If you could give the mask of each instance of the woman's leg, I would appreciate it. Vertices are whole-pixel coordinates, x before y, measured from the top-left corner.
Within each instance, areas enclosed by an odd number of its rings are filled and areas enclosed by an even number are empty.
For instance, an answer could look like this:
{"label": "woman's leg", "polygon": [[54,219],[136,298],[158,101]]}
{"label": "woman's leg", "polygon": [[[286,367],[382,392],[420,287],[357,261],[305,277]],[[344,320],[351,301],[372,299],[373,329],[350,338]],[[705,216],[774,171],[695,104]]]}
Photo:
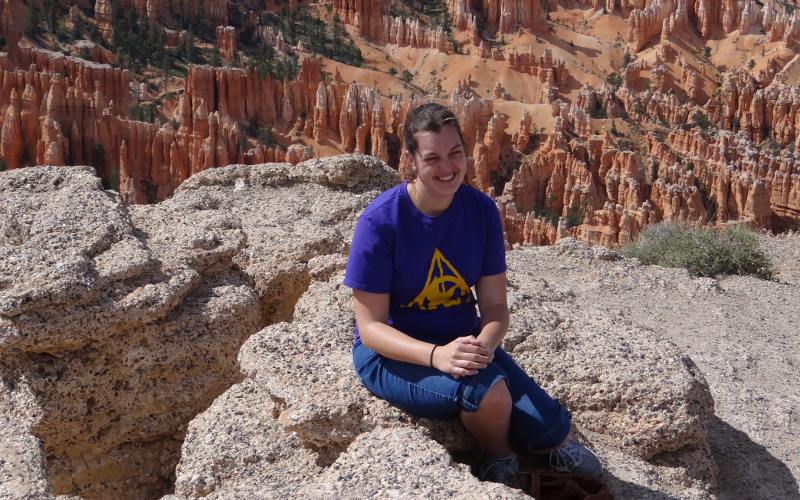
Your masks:
{"label": "woman's leg", "polygon": [[568,411],[556,400],[551,397],[529,376],[516,363],[503,349],[499,348],[495,352],[494,362],[506,373],[509,391],[513,403],[511,412],[509,433],[512,442],[524,448],[532,450],[542,450],[557,447],[563,443],[570,431],[571,417]]}
{"label": "woman's leg", "polygon": [[507,457],[512,453],[509,441],[509,424],[512,407],[512,400],[505,380],[500,380],[494,384],[484,396],[476,411],[461,411],[461,420],[465,427],[470,433],[482,446],[489,458],[493,459]]}

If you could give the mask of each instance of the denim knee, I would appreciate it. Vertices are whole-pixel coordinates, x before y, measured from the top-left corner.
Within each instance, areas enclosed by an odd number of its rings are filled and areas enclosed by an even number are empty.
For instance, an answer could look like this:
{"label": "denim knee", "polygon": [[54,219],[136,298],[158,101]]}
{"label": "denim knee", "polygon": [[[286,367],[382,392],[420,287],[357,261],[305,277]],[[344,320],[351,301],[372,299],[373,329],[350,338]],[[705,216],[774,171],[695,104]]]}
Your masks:
{"label": "denim knee", "polygon": [[512,441],[527,449],[544,449],[558,446],[568,435],[571,425],[571,415],[559,401],[553,398],[543,389],[502,349],[498,348],[495,353],[494,361],[505,371],[513,404],[510,425],[510,434]]}
{"label": "denim knee", "polygon": [[462,385],[461,394],[461,405],[464,410],[470,412],[476,411],[479,407],[484,397],[495,384],[503,379],[507,379],[507,376],[503,369],[495,363],[491,363],[486,368],[479,370],[477,374],[470,376],[461,378]]}

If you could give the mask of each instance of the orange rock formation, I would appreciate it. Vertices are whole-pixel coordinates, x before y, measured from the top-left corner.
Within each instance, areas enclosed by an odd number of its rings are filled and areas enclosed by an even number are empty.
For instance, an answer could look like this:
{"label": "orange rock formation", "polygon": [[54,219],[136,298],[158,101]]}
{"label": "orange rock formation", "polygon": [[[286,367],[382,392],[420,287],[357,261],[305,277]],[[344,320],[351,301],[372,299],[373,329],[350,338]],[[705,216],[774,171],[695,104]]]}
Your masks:
{"label": "orange rock formation", "polygon": [[[393,17],[389,0],[332,0],[329,14],[337,13],[352,35],[371,40],[364,52],[374,65],[374,50],[384,48],[394,65],[406,63],[419,74],[448,65],[450,54],[458,63],[439,79],[456,83],[448,103],[461,120],[471,183],[488,193],[505,186],[497,198],[509,244],[551,244],[566,235],[614,247],[635,239],[646,224],[665,220],[705,223],[747,221],[752,227],[779,230],[793,226],[800,215],[800,177],[793,156],[800,148],[800,92],[791,84],[794,52],[800,44],[800,18],[776,0],[760,3],[742,0],[580,0],[562,5],[534,0],[447,0],[453,39],[441,27],[426,25],[426,19]],[[144,83],[112,65],[114,53],[86,41],[92,62],[41,49],[17,48],[8,1],[0,2],[0,26],[10,42],[9,53],[0,55],[0,152],[8,169],[33,164],[93,164],[108,182],[118,169],[121,195],[135,204],[163,199],[192,174],[229,163],[297,162],[342,151],[372,154],[409,173],[400,152],[403,120],[408,110],[433,98],[419,94],[421,82],[410,82],[402,91],[377,88],[389,78],[370,66],[340,71],[336,63],[309,55],[293,38],[249,15],[238,27],[283,55],[299,55],[300,73],[293,79],[262,78],[255,69],[190,65],[180,97],[162,104],[163,115],[154,124],[128,120],[129,105],[155,98]],[[556,28],[547,15],[571,16],[577,8],[591,9],[591,20],[601,24],[607,15],[622,16],[620,39],[628,41],[626,64],[598,70],[577,56],[584,52],[601,61],[604,49],[581,46],[589,34],[555,50],[545,28]],[[216,48],[229,63],[237,49],[237,29],[227,25],[229,2],[134,0],[119,4],[167,30],[169,45],[180,45],[187,35],[173,21],[188,12],[202,15],[216,26]],[[723,72],[685,47],[693,41],[737,32],[736,37],[761,37],[773,43],[772,52],[746,71],[735,64]],[[94,12],[100,36],[111,40],[111,2],[96,0]],[[615,122],[644,128],[636,145],[615,130]],[[454,55],[452,41],[475,46]],[[620,82],[605,78],[610,69],[620,72]],[[546,117],[549,133],[536,134]],[[473,81],[470,72],[487,69]],[[131,89],[143,89],[132,102]],[[635,54],[654,43],[655,50]],[[273,131],[262,137],[259,128]]]}
{"label": "orange rock formation", "polygon": [[220,54],[226,61],[230,62],[236,49],[236,31],[234,27],[230,26],[217,26],[216,30],[217,48]]}
{"label": "orange rock formation", "polygon": [[389,33],[390,11],[390,1],[386,0],[333,0],[333,8],[345,24],[349,24],[355,26],[360,35],[376,40],[385,40]]}
{"label": "orange rock formation", "polygon": [[506,34],[515,32],[521,28],[534,29],[543,25],[546,15],[543,5],[539,0],[481,0],[477,2],[470,2],[466,0],[448,0],[449,11],[454,20],[454,24],[461,29],[466,29],[466,25],[469,21],[470,7],[474,6],[480,14],[486,19],[489,30],[493,33]]}

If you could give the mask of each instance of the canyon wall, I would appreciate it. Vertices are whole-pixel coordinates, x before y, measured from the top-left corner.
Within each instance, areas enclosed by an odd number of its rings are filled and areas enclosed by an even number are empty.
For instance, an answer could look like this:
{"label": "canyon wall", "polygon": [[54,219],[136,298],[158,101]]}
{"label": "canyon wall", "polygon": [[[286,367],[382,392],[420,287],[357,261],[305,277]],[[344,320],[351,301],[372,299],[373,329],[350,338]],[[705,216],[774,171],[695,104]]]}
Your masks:
{"label": "canyon wall", "polygon": [[[784,53],[773,56],[757,71],[727,71],[718,86],[706,64],[682,49],[683,39],[697,29],[701,33],[757,30],[761,25],[768,39],[792,44],[792,18],[778,3],[723,2],[718,15],[700,16],[710,8],[701,2],[663,0],[647,3],[627,2],[610,9],[608,5],[580,3],[587,8],[617,12],[631,22],[627,40],[636,51],[658,38],[654,55],[628,61],[620,70],[620,85],[580,83],[579,67],[555,56],[552,48],[497,47],[484,37],[523,29],[541,30],[546,17],[538,2],[449,2],[448,7],[455,31],[465,31],[481,57],[502,63],[514,72],[479,94],[470,75],[458,81],[447,103],[459,117],[469,158],[469,180],[496,199],[505,221],[509,244],[551,244],[567,235],[616,247],[634,239],[646,224],[666,220],[705,223],[746,222],[753,227],[778,231],[795,226],[799,208],[794,153],[800,146],[796,127],[800,98],[797,86],[782,83],[790,61]],[[188,65],[183,91],[153,104],[161,116],[152,124],[129,119],[129,110],[150,97],[146,86],[133,83],[127,71],[50,51],[21,47],[0,57],[0,153],[8,170],[25,165],[91,164],[107,185],[118,186],[123,199],[137,204],[167,199],[183,181],[202,171],[225,165],[285,161],[294,164],[335,151],[371,154],[408,173],[401,156],[403,122],[407,111],[432,97],[388,95],[355,79],[346,82],[335,66],[331,75],[323,69],[324,60],[287,43],[280,32],[270,27],[255,34],[285,54],[298,54],[299,73],[294,80],[278,80],[253,69]],[[331,3],[332,10],[359,35],[378,43],[449,52],[453,49],[444,31],[410,18],[392,17],[388,2],[341,1]],[[520,119],[508,120],[504,104],[515,100],[502,84],[529,75],[536,88],[531,102],[550,105],[556,126],[539,134],[527,109]],[[235,59],[237,28],[219,25],[216,32],[217,49],[226,61]],[[647,125],[652,131],[636,146],[615,131],[615,121]],[[172,7],[144,3],[134,8],[168,13]],[[101,17],[111,8],[99,1],[94,12]],[[488,21],[485,33],[478,33],[478,16]],[[99,58],[114,58],[96,46]],[[763,143],[755,154],[747,148]]]}

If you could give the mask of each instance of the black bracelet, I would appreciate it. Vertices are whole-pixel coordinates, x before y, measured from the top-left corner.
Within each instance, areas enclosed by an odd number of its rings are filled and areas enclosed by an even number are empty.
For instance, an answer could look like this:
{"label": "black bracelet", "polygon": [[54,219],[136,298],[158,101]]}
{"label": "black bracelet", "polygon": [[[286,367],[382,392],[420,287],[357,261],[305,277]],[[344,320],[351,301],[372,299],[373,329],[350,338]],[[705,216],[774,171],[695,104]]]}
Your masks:
{"label": "black bracelet", "polygon": [[434,353],[436,348],[440,346],[437,345],[434,345],[431,351],[429,361],[429,366],[434,369],[433,364],[433,359]]}

